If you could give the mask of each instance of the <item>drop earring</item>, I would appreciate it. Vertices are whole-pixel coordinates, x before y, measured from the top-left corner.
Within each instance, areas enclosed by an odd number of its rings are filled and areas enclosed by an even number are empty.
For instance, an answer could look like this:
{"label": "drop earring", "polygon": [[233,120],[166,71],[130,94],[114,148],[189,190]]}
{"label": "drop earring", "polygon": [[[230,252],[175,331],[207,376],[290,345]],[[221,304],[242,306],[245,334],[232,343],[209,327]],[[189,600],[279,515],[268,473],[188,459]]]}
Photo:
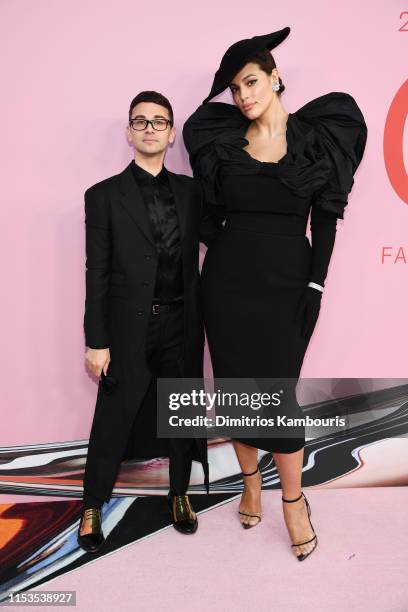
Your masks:
{"label": "drop earring", "polygon": [[277,81],[273,83],[272,88],[273,91],[279,91],[280,87],[279,81]]}

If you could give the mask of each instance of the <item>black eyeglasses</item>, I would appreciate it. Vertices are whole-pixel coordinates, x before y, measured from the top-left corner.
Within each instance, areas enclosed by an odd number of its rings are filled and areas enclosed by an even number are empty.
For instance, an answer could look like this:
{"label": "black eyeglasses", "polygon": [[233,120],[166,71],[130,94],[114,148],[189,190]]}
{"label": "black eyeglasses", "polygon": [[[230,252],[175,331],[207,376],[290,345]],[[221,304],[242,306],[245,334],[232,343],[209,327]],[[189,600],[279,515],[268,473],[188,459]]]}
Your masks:
{"label": "black eyeglasses", "polygon": [[172,124],[170,120],[159,118],[151,120],[139,118],[136,119],[131,119],[129,123],[132,129],[136,131],[142,131],[147,128],[148,124],[152,124],[151,125],[153,129],[159,131],[163,131],[167,129],[168,124]]}

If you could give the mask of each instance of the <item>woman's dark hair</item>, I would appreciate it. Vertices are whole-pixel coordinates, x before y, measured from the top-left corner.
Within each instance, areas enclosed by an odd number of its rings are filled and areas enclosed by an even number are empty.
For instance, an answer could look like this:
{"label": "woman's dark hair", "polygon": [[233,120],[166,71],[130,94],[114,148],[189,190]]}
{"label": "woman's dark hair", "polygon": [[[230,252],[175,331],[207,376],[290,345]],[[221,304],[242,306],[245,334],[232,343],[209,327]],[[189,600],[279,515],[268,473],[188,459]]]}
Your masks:
{"label": "woman's dark hair", "polygon": [[133,99],[130,105],[129,112],[129,123],[131,118],[134,107],[138,104],[142,102],[152,102],[162,106],[166,108],[169,113],[170,125],[173,126],[174,122],[174,118],[173,111],[172,107],[168,99],[163,95],[155,91],[142,91]]}
{"label": "woman's dark hair", "polygon": [[[248,63],[250,62],[258,64],[261,69],[269,75],[271,74],[273,69],[277,67],[274,59],[272,55],[268,49],[264,49],[256,54],[256,55],[248,59]],[[283,83],[280,77],[279,78],[280,89],[276,92],[278,96],[282,94],[285,89],[285,85]]]}

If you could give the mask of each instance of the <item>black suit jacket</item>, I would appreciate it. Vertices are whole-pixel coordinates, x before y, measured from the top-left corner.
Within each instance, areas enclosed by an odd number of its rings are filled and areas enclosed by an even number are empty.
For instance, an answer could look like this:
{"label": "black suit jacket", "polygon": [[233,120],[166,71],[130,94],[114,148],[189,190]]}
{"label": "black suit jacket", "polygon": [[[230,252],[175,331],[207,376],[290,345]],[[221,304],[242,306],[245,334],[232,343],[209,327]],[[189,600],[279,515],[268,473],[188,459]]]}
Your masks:
{"label": "black suit jacket", "polygon": [[[86,256],[86,292],[84,322],[85,342],[90,347],[109,347],[111,360],[108,371],[118,382],[116,387],[108,392],[100,381],[91,435],[88,456],[102,458],[108,451],[112,459],[100,473],[101,483],[92,483],[92,489],[104,497],[115,477],[113,473],[109,476],[109,466],[115,464],[114,457],[122,457],[131,425],[144,397],[151,379],[151,374],[146,363],[144,351],[158,262],[157,254],[146,207],[129,164],[121,173],[98,183],[85,191]],[[202,378],[203,368],[204,331],[201,311],[199,261],[199,237],[201,213],[203,205],[201,188],[194,178],[169,172],[169,177],[179,219],[185,302],[184,377]],[[201,461],[207,470],[206,440],[197,441],[195,458]]]}

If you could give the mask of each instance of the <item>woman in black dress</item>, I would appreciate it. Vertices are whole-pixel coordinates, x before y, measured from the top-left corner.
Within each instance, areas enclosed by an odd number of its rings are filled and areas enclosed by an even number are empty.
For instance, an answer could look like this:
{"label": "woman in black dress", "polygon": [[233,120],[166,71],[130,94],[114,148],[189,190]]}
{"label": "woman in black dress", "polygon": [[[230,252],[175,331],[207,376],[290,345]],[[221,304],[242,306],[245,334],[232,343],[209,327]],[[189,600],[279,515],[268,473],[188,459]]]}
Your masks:
{"label": "woman in black dress", "polygon": [[[199,179],[203,187],[205,211],[202,239],[208,247],[202,271],[203,308],[214,378],[298,378],[305,352],[318,317],[322,293],[335,238],[337,218],[342,218],[355,173],[364,152],[367,131],[363,116],[354,99],[346,93],[332,92],[312,100],[293,113],[287,113],[279,99],[284,88],[270,50],[287,37],[291,28],[241,41],[228,48],[215,75],[211,93],[184,124],[183,136],[195,177]],[[272,452],[280,476],[283,502],[284,516],[297,560],[304,560],[318,544],[310,519],[310,507],[301,487],[304,441],[304,427],[290,437],[233,439],[234,446],[244,477],[244,489],[239,509],[242,525],[248,528],[260,523],[262,478],[257,466],[257,448]],[[228,87],[231,91],[234,104],[207,102]],[[305,234],[310,212],[312,246]]]}

